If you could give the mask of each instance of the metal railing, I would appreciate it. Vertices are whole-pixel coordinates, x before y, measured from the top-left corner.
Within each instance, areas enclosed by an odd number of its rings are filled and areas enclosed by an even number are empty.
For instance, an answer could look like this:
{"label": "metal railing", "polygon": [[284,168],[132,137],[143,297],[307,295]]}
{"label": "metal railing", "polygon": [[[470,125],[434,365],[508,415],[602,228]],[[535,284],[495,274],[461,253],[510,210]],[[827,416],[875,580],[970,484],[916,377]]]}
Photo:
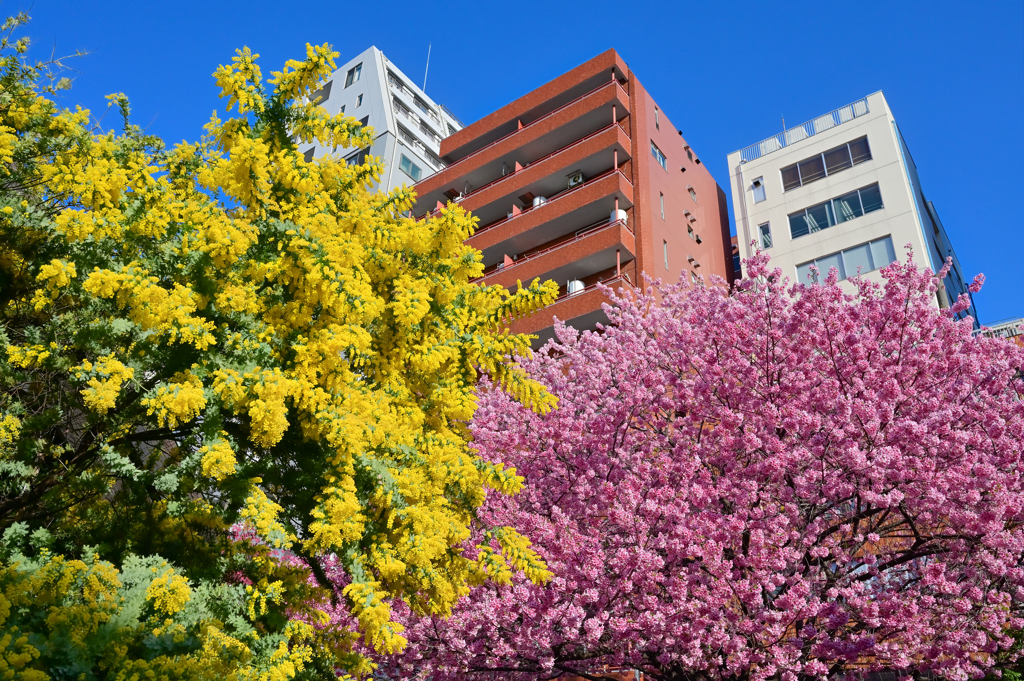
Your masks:
{"label": "metal railing", "polygon": [[559,295],[552,303],[553,305],[566,299],[577,296],[596,289],[601,285],[610,286],[617,281],[624,282],[633,290],[637,290],[626,273],[612,275],[605,279],[594,283],[579,290],[571,292],[567,291]]}
{"label": "metal railing", "polygon": [[758,143],[740,150],[741,163],[751,161],[825,131],[861,116],[869,113],[867,97],[862,99],[768,138]]}
{"label": "metal railing", "polygon": [[511,264],[505,265],[499,263],[485,270],[482,276],[474,279],[474,281],[485,278],[499,272],[504,272],[519,265],[555,251],[620,225],[635,237],[626,220],[618,219],[613,221],[603,220],[592,224],[577,231],[573,238],[563,241],[546,248],[524,255],[520,255]]}
{"label": "metal railing", "polygon": [[454,120],[461,128],[465,127],[462,121],[456,116],[443,104],[437,105]]}
{"label": "metal railing", "polygon": [[989,325],[982,325],[982,328],[975,330],[973,334],[997,338],[1012,338],[1020,335],[1024,335],[1024,318],[1013,318],[1015,319],[1002,320]]}
{"label": "metal railing", "polygon": [[[626,175],[619,169],[613,168],[590,179],[581,184],[566,190],[547,198],[547,201],[537,206],[529,206],[518,213],[498,220],[478,229],[470,238],[472,238],[482,233],[504,224],[529,213],[534,210],[549,205],[553,202],[571,193],[582,189],[589,186],[598,181],[617,173],[632,187],[632,183]],[[431,214],[438,213],[436,209]]]}
{"label": "metal railing", "polygon": [[626,96],[628,101],[629,95],[617,80],[612,80],[603,84],[531,122],[518,129],[514,130],[491,143],[473,152],[449,165],[448,168],[452,168],[482,153],[513,136],[518,134],[574,105],[607,87],[611,83],[615,83],[618,87]]}
{"label": "metal railing", "polygon": [[[623,129],[616,123],[614,123],[590,134],[554,151],[534,161],[523,167],[521,171],[509,173],[476,188],[460,197],[458,201],[463,201],[470,197],[509,179],[528,169],[536,166],[542,162],[562,153],[569,149],[588,141],[614,128]],[[431,212],[431,214],[436,213],[437,209]]]}

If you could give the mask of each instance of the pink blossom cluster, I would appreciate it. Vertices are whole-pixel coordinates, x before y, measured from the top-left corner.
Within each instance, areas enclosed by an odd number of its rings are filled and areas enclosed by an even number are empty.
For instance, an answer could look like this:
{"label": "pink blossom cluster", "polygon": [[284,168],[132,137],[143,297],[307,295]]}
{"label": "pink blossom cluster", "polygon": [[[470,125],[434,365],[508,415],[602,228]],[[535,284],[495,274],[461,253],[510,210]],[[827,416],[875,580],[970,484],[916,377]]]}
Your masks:
{"label": "pink blossom cluster", "polygon": [[982,676],[1009,641],[1006,631],[1024,626],[1024,443],[1024,350],[1002,340],[972,336],[971,320],[956,321],[965,301],[944,312],[935,307],[935,275],[898,262],[883,271],[883,283],[858,282],[856,294],[847,294],[832,274],[821,286],[791,285],[759,255],[744,268],[751,276],[734,287],[673,285],[636,296],[620,292],[606,310],[612,324],[602,333],[579,333],[560,325],[555,342],[523,365],[558,395],[559,408],[538,416],[495,389],[484,394],[474,423],[475,445],[485,458],[515,466],[528,483],[517,497],[490,495],[480,513],[485,525],[512,525],[530,537],[555,577],[540,587],[518,577],[510,584],[478,587],[447,620],[403,612],[411,645],[402,656],[381,661],[388,678],[472,679],[481,678],[533,679],[634,667],[657,679],[792,679],[885,670],[929,671],[954,680]]}

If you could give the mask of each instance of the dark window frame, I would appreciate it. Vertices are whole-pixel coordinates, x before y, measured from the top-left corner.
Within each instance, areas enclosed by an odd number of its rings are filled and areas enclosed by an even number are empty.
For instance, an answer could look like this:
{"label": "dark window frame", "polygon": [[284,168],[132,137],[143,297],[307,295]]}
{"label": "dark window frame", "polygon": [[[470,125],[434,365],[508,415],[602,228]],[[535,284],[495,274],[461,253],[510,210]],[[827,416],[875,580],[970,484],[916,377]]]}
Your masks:
{"label": "dark window frame", "polygon": [[[788,214],[787,218],[789,225],[791,239],[795,240],[853,220],[885,208],[882,198],[879,183],[876,182],[838,195],[826,201],[817,203],[804,209]],[[853,194],[857,193],[857,198],[860,205],[860,212],[842,221],[837,219],[835,201]],[[812,231],[806,219],[810,212],[824,207],[827,224],[818,227]],[[878,195],[878,203],[869,210],[865,210],[863,191],[876,190]],[[800,233],[794,233],[793,224],[794,218],[804,218],[804,231],[800,230]]]}
{"label": "dark window frame", "polygon": [[[808,157],[788,166],[781,168],[780,171],[784,192],[788,192],[855,166],[873,159],[868,141],[867,134],[812,156]],[[838,167],[829,173],[826,156],[845,148],[851,165]],[[799,166],[816,161],[820,162],[822,174],[805,180],[803,169]],[[855,157],[852,145],[862,142],[866,153]],[[796,185],[791,180],[787,185],[786,172],[796,170]]]}

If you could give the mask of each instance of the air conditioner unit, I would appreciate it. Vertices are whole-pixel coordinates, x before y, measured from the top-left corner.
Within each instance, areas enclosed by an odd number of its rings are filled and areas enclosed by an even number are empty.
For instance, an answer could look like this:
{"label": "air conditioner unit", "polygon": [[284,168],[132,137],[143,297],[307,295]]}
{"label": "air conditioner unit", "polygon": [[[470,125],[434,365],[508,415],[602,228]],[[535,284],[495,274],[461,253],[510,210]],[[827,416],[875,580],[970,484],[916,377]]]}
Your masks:
{"label": "air conditioner unit", "polygon": [[583,183],[584,179],[583,173],[580,170],[568,175],[568,188],[572,188]]}
{"label": "air conditioner unit", "polygon": [[583,282],[579,280],[571,280],[567,282],[567,291],[569,296],[571,296],[581,292],[584,290],[585,286]]}

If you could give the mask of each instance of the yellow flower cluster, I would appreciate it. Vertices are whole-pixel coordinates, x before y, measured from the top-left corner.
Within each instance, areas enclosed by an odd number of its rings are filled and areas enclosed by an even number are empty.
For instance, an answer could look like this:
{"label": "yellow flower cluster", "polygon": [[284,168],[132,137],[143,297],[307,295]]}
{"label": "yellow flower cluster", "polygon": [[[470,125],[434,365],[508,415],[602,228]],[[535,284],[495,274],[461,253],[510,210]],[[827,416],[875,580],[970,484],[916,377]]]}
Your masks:
{"label": "yellow flower cluster", "polygon": [[50,263],[41,267],[37,280],[41,282],[45,283],[47,290],[54,291],[68,286],[77,275],[75,263],[53,258]]}
{"label": "yellow flower cluster", "polygon": [[[211,121],[201,142],[180,144],[168,153],[127,122],[128,104],[122,94],[110,97],[126,118],[125,135],[96,134],[88,128],[88,112],[60,111],[44,97],[25,97],[19,106],[0,110],[0,164],[43,125],[62,141],[41,157],[32,180],[57,208],[44,263],[30,263],[32,248],[0,253],[0,267],[37,272],[10,308],[29,311],[12,329],[39,323],[46,343],[59,340],[61,357],[101,357],[68,370],[46,354],[56,349],[20,338],[7,350],[12,368],[40,367],[54,374],[53,386],[78,379],[97,451],[114,452],[111,461],[95,456],[98,479],[115,479],[134,466],[162,467],[161,485],[202,473],[206,492],[183,492],[156,512],[153,506],[129,506],[121,515],[157,513],[160,533],[207,538],[240,517],[272,548],[293,546],[292,523],[303,525],[302,550],[312,557],[341,556],[351,572],[374,576],[374,583],[354,583],[346,594],[367,642],[388,653],[404,645],[401,629],[391,621],[389,602],[402,597],[424,611],[447,613],[481,573],[497,575],[519,568],[538,581],[547,575],[523,537],[504,529],[485,566],[461,554],[486,488],[514,494],[522,484],[515,472],[478,461],[469,445],[477,381],[483,373],[522,402],[541,412],[554,407],[554,398],[509,361],[530,351],[529,339],[508,333],[508,322],[551,303],[558,287],[536,281],[514,292],[469,283],[482,272],[481,255],[463,244],[477,222],[455,204],[424,220],[407,217],[416,200],[411,190],[374,193],[383,166],[377,158],[355,167],[330,154],[306,163],[293,140],[340,148],[368,147],[373,134],[348,115],[331,115],[307,98],[336,68],[330,47],[307,46],[306,60],[290,62],[265,85],[253,54],[247,48],[213,74],[223,97],[240,115]],[[237,502],[237,451],[253,451],[245,465],[263,465],[276,474],[308,456],[317,464],[296,470],[288,491],[255,479],[243,503]],[[150,601],[164,614],[179,612],[189,598],[188,567],[165,573],[149,584]],[[204,655],[249,655],[248,648],[211,625],[204,632]],[[137,465],[143,436],[160,440],[162,427],[180,430],[173,452]],[[165,662],[131,660],[125,652],[114,667],[125,679],[161,677]],[[282,650],[281,679],[299,672],[307,654],[299,644]],[[75,508],[61,521],[96,533],[96,514]],[[19,423],[0,421],[0,438],[49,437],[46,433],[18,433]],[[281,588],[281,601],[293,612],[307,606],[290,601],[299,590]],[[121,397],[127,381],[144,393],[138,400]],[[219,545],[210,542],[188,556],[216,555]],[[262,585],[253,613],[274,593]],[[309,500],[288,509],[278,504],[292,498]],[[115,503],[144,504],[119,493]],[[58,339],[50,329],[69,327]],[[0,228],[22,217],[0,219]],[[135,458],[121,455],[135,445]]]}
{"label": "yellow flower cluster", "polygon": [[154,331],[166,335],[169,341],[190,344],[200,350],[205,350],[217,341],[212,333],[214,326],[211,322],[193,315],[200,301],[197,295],[187,286],[177,283],[169,290],[161,286],[158,278],[147,273],[133,262],[119,272],[97,268],[89,275],[83,285],[85,291],[99,298],[115,299],[119,308],[128,310],[129,318],[144,331]]}
{"label": "yellow flower cluster", "polygon": [[190,372],[182,372],[172,377],[172,382],[159,386],[150,397],[145,398],[140,402],[147,410],[147,415],[154,415],[158,424],[163,427],[176,428],[179,424],[189,422],[198,416],[206,405],[202,381]]}
{"label": "yellow flower cluster", "polygon": [[[187,580],[183,577],[176,574],[173,568],[165,567],[167,568],[151,582],[146,592],[146,599],[152,603],[156,611],[166,616],[172,616],[182,610],[187,602],[191,600],[191,590]],[[154,573],[158,570],[153,568]]]}
{"label": "yellow flower cluster", "polygon": [[374,585],[363,583],[353,583],[344,588],[344,594],[354,604],[353,612],[359,623],[360,628],[366,635],[369,642],[377,652],[384,654],[392,654],[403,649],[408,641],[401,635],[405,628],[401,624],[391,621],[390,606],[381,599]]}
{"label": "yellow flower cluster", "polygon": [[90,376],[87,382],[88,387],[80,391],[88,408],[96,413],[103,414],[114,408],[123,383],[134,378],[134,369],[126,366],[111,355],[98,358],[95,364],[87,360],[75,368],[75,378],[81,380],[86,376]]}
{"label": "yellow flower cluster", "polygon": [[257,587],[250,585],[246,585],[247,601],[247,606],[250,619],[254,621],[267,613],[267,601],[276,602],[280,602],[283,594],[283,583],[279,580],[269,583],[265,580]]}
{"label": "yellow flower cluster", "polygon": [[227,107],[229,112],[237,102],[239,113],[243,114],[247,112],[263,110],[263,99],[260,92],[259,84],[261,80],[261,74],[260,67],[254,62],[260,55],[251,53],[248,47],[236,51],[236,55],[232,60],[232,65],[218,67],[214,74],[217,84],[221,89],[221,97],[227,97],[229,101]]}
{"label": "yellow flower cluster", "polygon": [[199,451],[202,455],[201,468],[203,474],[216,480],[220,481],[235,473],[237,460],[233,451],[228,443],[222,439],[218,439],[211,444],[202,446]]}
{"label": "yellow flower cluster", "polygon": [[9,345],[7,348],[8,359],[10,363],[22,368],[28,368],[40,364],[50,356],[50,350],[45,346],[37,344],[36,345],[22,346]]}
{"label": "yellow flower cluster", "polygon": [[290,534],[278,518],[282,507],[269,499],[263,490],[256,486],[261,480],[255,477],[251,491],[240,514],[242,521],[255,530],[259,537],[275,548],[289,548],[294,540],[294,536]]}
{"label": "yellow flower cluster", "polygon": [[18,439],[21,429],[21,420],[12,415],[8,414],[0,418],[0,454],[12,449]]}

